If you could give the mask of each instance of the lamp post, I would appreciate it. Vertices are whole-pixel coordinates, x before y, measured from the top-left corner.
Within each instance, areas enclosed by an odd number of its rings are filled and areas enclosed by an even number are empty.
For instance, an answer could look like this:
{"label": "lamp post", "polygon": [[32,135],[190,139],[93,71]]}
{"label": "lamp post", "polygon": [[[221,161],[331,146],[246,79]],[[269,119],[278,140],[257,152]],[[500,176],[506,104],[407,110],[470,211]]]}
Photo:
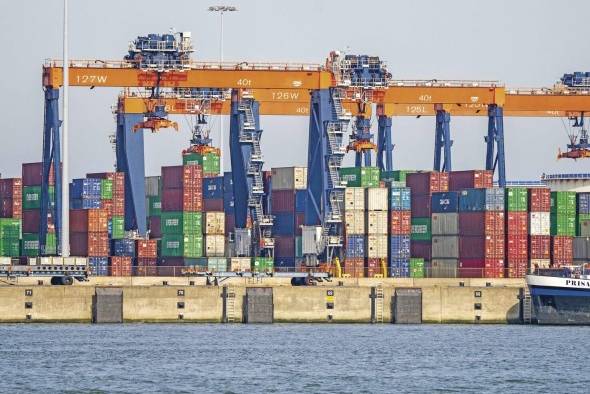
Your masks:
{"label": "lamp post", "polygon": [[[64,0],[63,21],[63,98],[62,147],[62,185],[61,196],[62,202],[61,209],[62,207],[61,218],[61,253],[62,257],[69,257],[70,253],[69,232],[69,135],[68,131],[69,121],[68,107],[69,95],[68,33],[68,0]],[[59,171],[59,162],[58,167],[54,169],[55,172]]]}
{"label": "lamp post", "polygon": [[[221,5],[211,6],[208,9],[209,12],[216,12],[220,14],[220,39],[219,50],[220,66],[223,61],[223,17],[224,13],[229,12],[234,12],[238,11],[237,7],[233,6]],[[222,176],[224,172],[224,146],[223,123],[223,114],[220,117],[220,131],[219,135],[220,139],[220,150],[222,155],[220,161],[220,169]]]}

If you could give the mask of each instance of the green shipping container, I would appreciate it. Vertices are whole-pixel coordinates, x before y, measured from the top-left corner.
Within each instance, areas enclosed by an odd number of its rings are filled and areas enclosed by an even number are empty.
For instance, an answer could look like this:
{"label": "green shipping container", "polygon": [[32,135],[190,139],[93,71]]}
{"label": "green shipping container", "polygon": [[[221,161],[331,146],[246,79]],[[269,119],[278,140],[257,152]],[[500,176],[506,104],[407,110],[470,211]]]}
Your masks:
{"label": "green shipping container", "polygon": [[380,181],[380,171],[378,167],[347,167],[340,169],[340,176],[342,181],[346,181],[348,187],[379,187]]}
{"label": "green shipping container", "polygon": [[39,256],[39,233],[24,233],[22,243],[22,255],[29,257],[35,257]]}
{"label": "green shipping container", "polygon": [[5,257],[20,257],[20,247],[21,245],[20,238],[0,238],[0,256]]}
{"label": "green shipping container", "polygon": [[163,234],[202,234],[202,212],[161,212],[161,228]]}
{"label": "green shipping container", "polygon": [[295,239],[295,257],[303,257],[302,248],[302,238],[301,236],[297,236]]}
{"label": "green shipping container", "polygon": [[205,270],[207,270],[208,265],[208,261],[206,257],[203,257],[199,258],[184,258],[184,265],[186,266],[195,267],[199,268],[200,271]]}
{"label": "green shipping container", "polygon": [[200,234],[184,234],[183,239],[183,257],[194,258],[203,257],[203,236]]}
{"label": "green shipping container", "polygon": [[424,278],[424,259],[422,258],[410,258],[410,277],[415,278]]}
{"label": "green shipping container", "polygon": [[112,180],[106,179],[101,179],[101,199],[104,200],[109,200],[113,198],[113,184]]}
{"label": "green shipping container", "polygon": [[[24,210],[33,209],[40,209],[41,201],[41,186],[24,186],[22,193],[22,206]],[[49,186],[49,191],[50,201],[55,202],[54,186]]]}
{"label": "green shipping container", "polygon": [[411,218],[411,235],[410,237],[411,241],[429,241],[432,239],[431,228],[431,218]]}
{"label": "green shipping container", "polygon": [[220,171],[220,156],[214,153],[198,154],[200,153],[188,153],[183,156],[183,165],[201,165],[203,169],[203,174],[214,175],[218,175]]}
{"label": "green shipping container", "polygon": [[0,238],[15,238],[20,239],[21,235],[21,219],[5,218],[0,218]]}
{"label": "green shipping container", "polygon": [[254,272],[272,272],[274,267],[274,262],[272,258],[264,257],[254,257],[256,258],[252,258],[251,270]]}
{"label": "green shipping container", "polygon": [[161,197],[159,196],[149,196],[146,198],[147,202],[147,215],[148,217],[153,216],[161,216]]}
{"label": "green shipping container", "polygon": [[568,191],[560,191],[558,192],[551,192],[551,214],[576,214],[576,193]]}
{"label": "green shipping container", "polygon": [[588,227],[588,225],[584,226],[582,226],[583,223],[589,221],[590,219],[590,214],[578,214],[576,218],[576,236],[588,236],[585,231],[582,230],[582,227]]}
{"label": "green shipping container", "polygon": [[125,236],[124,221],[124,217],[117,216],[113,216],[111,220],[112,225],[111,236],[112,239],[123,239]]}
{"label": "green shipping container", "polygon": [[523,187],[509,187],[505,189],[505,202],[506,210],[510,212],[526,212],[528,209],[528,189]]}
{"label": "green shipping container", "polygon": [[203,165],[203,155],[202,155],[198,153],[188,153],[183,155],[183,165]]}
{"label": "green shipping container", "polygon": [[228,267],[227,258],[221,257],[209,257],[207,260],[207,267],[208,271],[215,272],[226,272],[228,271]]}
{"label": "green shipping container", "polygon": [[380,175],[380,180],[392,182],[401,182],[405,185],[407,175],[415,172],[417,171],[411,170],[395,170],[393,171],[382,171]]}
{"label": "green shipping container", "polygon": [[47,233],[46,236],[45,255],[56,255],[57,253],[57,241],[56,234],[54,233]]}
{"label": "green shipping container", "polygon": [[161,247],[161,255],[165,257],[183,257],[184,245],[184,238],[182,234],[162,234]]}
{"label": "green shipping container", "polygon": [[556,236],[554,235],[565,236],[575,236],[576,232],[576,216],[568,214],[558,214],[550,213],[550,234]]}

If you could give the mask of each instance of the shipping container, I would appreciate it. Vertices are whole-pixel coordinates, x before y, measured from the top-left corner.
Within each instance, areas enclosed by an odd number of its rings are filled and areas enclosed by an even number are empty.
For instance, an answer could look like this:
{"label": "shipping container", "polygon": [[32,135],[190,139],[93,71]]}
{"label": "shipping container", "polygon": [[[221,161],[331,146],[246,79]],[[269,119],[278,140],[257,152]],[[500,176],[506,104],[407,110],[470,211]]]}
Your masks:
{"label": "shipping container", "polygon": [[443,236],[432,236],[432,259],[445,258],[451,258],[455,259],[459,258],[459,236],[450,236],[447,235]]}
{"label": "shipping container", "polygon": [[146,196],[150,197],[153,196],[160,196],[161,194],[162,187],[161,182],[161,177],[159,176],[149,176],[145,178],[145,188]]}
{"label": "shipping container", "polygon": [[571,213],[565,214],[564,213],[558,214],[550,213],[550,234],[553,235],[568,236],[572,236],[572,237],[576,235],[576,218],[575,213]]}
{"label": "shipping container", "polygon": [[552,262],[553,266],[558,267],[564,265],[571,265],[573,261],[573,237],[567,236],[554,236],[551,243],[552,249],[551,247]]}
{"label": "shipping container", "polygon": [[[43,163],[39,162],[33,163],[22,163],[22,186],[41,186],[42,182]],[[48,181],[49,185],[53,185],[55,181],[54,170],[53,162],[50,166],[49,178]]]}
{"label": "shipping container", "polygon": [[[296,190],[295,193],[295,212],[298,213],[304,213],[307,202],[308,191],[306,190]],[[272,198],[274,201],[274,194],[272,194]]]}
{"label": "shipping container", "polygon": [[382,268],[384,264],[382,258],[369,258],[365,260],[365,277],[367,277],[372,278],[377,276],[378,275],[383,275],[383,268]]}
{"label": "shipping container", "polygon": [[224,212],[205,212],[202,214],[203,220],[203,233],[207,234],[216,235],[221,235],[225,234],[225,216]]}
{"label": "shipping container", "polygon": [[445,172],[416,172],[418,173],[407,174],[406,179],[406,184],[411,190],[412,194],[416,194],[429,195],[435,192],[444,192],[449,191],[449,174]]}
{"label": "shipping container", "polygon": [[585,226],[583,222],[587,222],[590,218],[590,214],[585,214],[579,213],[576,217],[576,236],[587,236],[586,234],[582,234],[583,230],[583,228],[587,226],[587,223]]}
{"label": "shipping container", "polygon": [[109,256],[109,241],[107,232],[88,232],[87,235],[88,240],[87,242],[88,250],[87,257],[100,257]]}
{"label": "shipping container", "polygon": [[251,258],[249,257],[232,257],[230,260],[230,270],[233,272],[249,272],[251,269]]}
{"label": "shipping container", "polygon": [[579,236],[586,236],[586,237],[590,236],[590,219],[582,219],[584,220],[579,220],[578,233]]}
{"label": "shipping container", "polygon": [[[431,228],[431,217],[427,217],[423,218],[411,218],[411,241],[430,241],[432,237]],[[421,256],[415,256],[418,257],[423,257]]]}
{"label": "shipping container", "polygon": [[425,276],[425,263],[424,259],[420,258],[411,258],[409,259],[410,277],[415,278],[424,278]]}
{"label": "shipping container", "polygon": [[275,258],[279,257],[295,257],[295,236],[275,236]]}
{"label": "shipping container", "polygon": [[493,171],[485,170],[469,170],[465,171],[451,171],[449,174],[449,191],[459,191],[463,189],[480,188],[489,188],[493,187]]}
{"label": "shipping container", "polygon": [[575,214],[576,210],[576,192],[566,191],[556,191],[551,193],[551,213],[556,214]]}
{"label": "shipping container", "polygon": [[71,231],[78,232],[107,232],[108,228],[108,214],[106,210],[100,209],[80,210],[74,209],[70,211],[70,225]]}
{"label": "shipping container", "polygon": [[505,189],[505,200],[506,210],[509,212],[527,212],[528,208],[528,190],[523,187],[510,187]]}
{"label": "shipping container", "polygon": [[507,260],[506,265],[506,277],[511,278],[524,278],[527,274],[529,270],[528,266],[529,262],[527,258],[522,259],[517,259]]}
{"label": "shipping container", "polygon": [[389,209],[392,211],[411,211],[411,189],[406,187],[391,187],[389,190]]}
{"label": "shipping container", "polygon": [[389,255],[390,259],[410,258],[411,254],[411,244],[410,237],[406,235],[398,235],[394,236],[390,236],[389,244]]}
{"label": "shipping container", "polygon": [[528,235],[524,234],[508,234],[506,237],[506,259],[509,261],[513,261],[521,259],[528,259],[528,251],[529,247],[528,242]]}
{"label": "shipping container", "polygon": [[214,199],[223,199],[223,193],[224,195],[223,186],[223,177],[212,177],[208,178],[203,178],[202,182],[203,200]]}
{"label": "shipping container", "polygon": [[411,211],[391,211],[389,220],[390,224],[389,227],[389,231],[391,235],[406,235],[411,234]]}
{"label": "shipping container", "polygon": [[535,272],[538,269],[546,269],[550,268],[551,264],[551,260],[549,259],[531,259],[530,262],[531,272]]}
{"label": "shipping container", "polygon": [[283,167],[281,168],[272,168],[272,190],[303,190],[307,189],[307,167]]}
{"label": "shipping container", "polygon": [[161,238],[162,234],[161,227],[161,217],[157,216],[158,217],[149,217],[148,222],[149,227],[148,228],[150,232],[149,237],[150,235],[150,239],[154,239]]}
{"label": "shipping container", "polygon": [[582,193],[577,193],[577,213],[579,214],[583,214],[587,215],[590,214],[590,193],[588,192],[580,192]]}
{"label": "shipping container", "polygon": [[490,259],[499,258],[504,259],[505,239],[503,234],[498,235],[472,236],[461,236],[459,239],[459,253],[460,259]]}
{"label": "shipping container", "polygon": [[295,226],[295,215],[292,211],[291,213],[273,213],[274,218],[273,225],[273,234],[278,235],[295,235],[296,231]]}
{"label": "shipping container", "polygon": [[134,268],[134,274],[138,276],[157,276],[158,272],[157,265],[158,259],[154,257],[140,257],[136,259],[136,265]]}
{"label": "shipping container", "polygon": [[508,211],[505,218],[506,220],[506,230],[508,234],[519,235],[524,235],[528,234],[528,222],[529,214],[526,212],[522,212]]}
{"label": "shipping container", "polygon": [[453,278],[457,277],[458,259],[434,259],[431,261],[425,261],[425,271],[426,277],[433,278]]}
{"label": "shipping container", "polygon": [[345,238],[345,253],[347,258],[361,258],[365,256],[365,246],[366,240],[364,234],[358,235],[352,235],[348,234]]}
{"label": "shipping container", "polygon": [[183,166],[165,166],[160,168],[162,173],[161,180],[162,189],[183,189]]}
{"label": "shipping container", "polygon": [[114,256],[109,259],[109,272],[110,276],[131,276],[132,272],[132,258],[130,257]]}
{"label": "shipping container", "polygon": [[203,202],[203,211],[207,212],[222,211],[223,211],[223,199],[204,199]]}
{"label": "shipping container", "polygon": [[343,270],[344,274],[349,275],[352,277],[364,277],[365,268],[364,266],[365,262],[365,258],[346,258],[343,265]]}
{"label": "shipping container", "polygon": [[[41,186],[26,186],[22,188],[22,208],[27,210],[32,209],[40,209],[41,205],[41,192],[42,194]],[[48,195],[50,202],[55,202],[55,193],[54,186],[49,186],[48,191]]]}
{"label": "shipping container", "polygon": [[210,257],[223,257],[225,254],[225,237],[222,235],[216,235],[208,234],[204,236],[205,256]]}
{"label": "shipping container", "polygon": [[272,272],[274,268],[274,262],[272,258],[264,257],[254,257],[253,259],[252,257],[251,270],[254,272]]}
{"label": "shipping container", "polygon": [[461,190],[459,198],[459,212],[486,211],[504,211],[505,200],[504,189],[498,188],[488,188],[486,189],[473,189]]}
{"label": "shipping container", "polygon": [[410,259],[408,258],[394,258],[390,260],[389,273],[390,277],[399,278],[406,278],[411,276],[411,272]]}
{"label": "shipping container", "polygon": [[381,171],[380,178],[380,180],[390,182],[397,182],[405,184],[406,180],[406,175],[417,171],[413,170],[394,170],[392,171]]}
{"label": "shipping container", "polygon": [[161,232],[167,234],[202,234],[203,230],[202,223],[203,221],[201,212],[162,212],[161,219]]}
{"label": "shipping container", "polygon": [[277,190],[272,192],[271,205],[271,213],[284,213],[289,212],[293,213],[295,210],[295,190]]}
{"label": "shipping container", "polygon": [[410,244],[411,254],[411,258],[421,258],[427,261],[431,260],[432,245],[430,240],[426,241],[417,241],[411,240],[411,246]]}
{"label": "shipping container", "polygon": [[161,212],[168,212],[183,211],[183,189],[163,189],[162,193],[161,202]]}
{"label": "shipping container", "polygon": [[[124,217],[120,216],[113,216],[110,221],[111,225],[111,230],[110,235],[112,239],[120,239],[124,237],[125,235],[124,224]],[[158,218],[158,222],[159,220],[159,216]],[[158,224],[158,228],[159,230],[159,226]],[[159,235],[159,231],[158,229],[158,233]]]}
{"label": "shipping container", "polygon": [[73,179],[70,185],[70,197],[74,199],[96,198],[101,199],[101,179],[91,178],[81,178],[79,179]]}
{"label": "shipping container", "polygon": [[388,189],[384,188],[374,187],[370,187],[366,189],[366,207],[368,211],[388,211]]}
{"label": "shipping container", "polygon": [[432,194],[431,199],[431,209],[432,213],[449,213],[458,212],[459,200],[459,193],[455,191],[449,192],[436,192]]}
{"label": "shipping container", "polygon": [[89,257],[88,260],[90,269],[93,276],[107,276],[109,272],[109,257]]}
{"label": "shipping container", "polygon": [[147,217],[154,216],[160,216],[161,214],[162,208],[161,197],[159,196],[147,196],[146,199]]}
{"label": "shipping container", "polygon": [[351,210],[364,211],[366,206],[365,201],[365,189],[360,187],[346,187],[345,190],[344,197],[345,211]]}
{"label": "shipping container", "polygon": [[351,235],[356,234],[366,234],[365,211],[353,210],[346,210],[344,215],[345,217],[345,229],[346,233]]}
{"label": "shipping container", "polygon": [[534,212],[550,212],[551,208],[551,193],[550,189],[546,188],[530,188],[528,192],[529,192],[529,211]]}
{"label": "shipping container", "polygon": [[366,254],[368,258],[387,258],[388,254],[388,235],[368,235],[366,245]]}
{"label": "shipping container", "polygon": [[111,241],[111,255],[114,256],[135,257],[136,249],[136,243],[134,239],[116,239]]}
{"label": "shipping container", "polygon": [[504,259],[494,258],[476,259],[461,259],[459,262],[459,276],[463,278],[479,278],[483,277],[488,278],[504,278],[505,264]]}
{"label": "shipping container", "polygon": [[588,260],[590,257],[589,251],[590,249],[590,238],[586,237],[573,237],[573,260]]}
{"label": "shipping container", "polygon": [[432,213],[431,226],[432,235],[459,235],[459,213]]}
{"label": "shipping container", "polygon": [[411,212],[412,218],[426,217],[431,215],[432,211],[431,210],[431,195],[427,194],[418,194],[412,193],[411,198],[411,208],[412,206]]}
{"label": "shipping container", "polygon": [[388,211],[369,211],[366,213],[367,223],[366,228],[367,234],[372,235],[386,235],[388,232]]}
{"label": "shipping container", "polygon": [[158,257],[158,246],[156,240],[137,240],[137,258],[154,258]]}
{"label": "shipping container", "polygon": [[461,212],[459,215],[459,233],[463,236],[478,236],[486,234],[499,234],[503,235],[505,232],[505,213],[502,211],[483,211],[479,212]]}
{"label": "shipping container", "polygon": [[378,167],[342,167],[339,171],[341,181],[346,182],[347,187],[360,187],[364,188],[373,187],[379,187],[380,183],[380,171]]}
{"label": "shipping container", "polygon": [[548,212],[531,212],[529,219],[529,235],[550,235],[551,230],[550,213]]}
{"label": "shipping container", "polygon": [[530,235],[529,238],[529,249],[530,259],[550,259],[551,255],[551,237],[548,235]]}

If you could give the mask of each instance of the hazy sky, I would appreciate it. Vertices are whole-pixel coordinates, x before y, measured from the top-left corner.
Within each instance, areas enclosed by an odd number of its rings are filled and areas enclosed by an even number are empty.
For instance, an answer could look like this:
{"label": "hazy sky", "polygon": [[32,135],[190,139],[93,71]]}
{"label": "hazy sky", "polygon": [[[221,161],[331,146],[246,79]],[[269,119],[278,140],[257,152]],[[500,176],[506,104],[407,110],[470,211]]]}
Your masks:
{"label": "hazy sky", "polygon": [[[341,49],[353,53],[378,55],[386,61],[395,79],[497,79],[512,87],[550,87],[565,72],[590,70],[590,53],[586,45],[590,1],[499,0],[492,3],[472,0],[442,1],[377,1],[373,2],[304,0],[292,1],[235,1],[227,3],[238,6],[239,12],[225,16],[225,59],[240,61],[282,61],[323,63],[330,50]],[[0,0],[0,15],[2,58],[0,64],[2,131],[0,135],[0,171],[4,177],[20,176],[20,163],[41,160],[43,111],[43,93],[41,85],[41,67],[44,59],[61,57],[62,0]],[[172,26],[179,31],[192,31],[196,49],[194,60],[218,60],[219,51],[219,17],[205,11],[212,1],[184,0],[106,0],[94,1],[70,0],[70,58],[123,59],[129,41],[141,34],[167,32]],[[70,116],[72,175],[78,177],[88,172],[110,170],[114,163],[114,154],[108,140],[115,127],[112,110],[119,89],[100,89],[72,88],[71,93]],[[506,118],[505,124],[508,179],[535,179],[543,172],[588,172],[590,162],[556,161],[557,147],[565,148],[567,135],[561,119],[524,119]],[[308,119],[304,117],[263,117],[263,151],[268,166],[306,165]],[[433,159],[434,118],[395,118],[393,122],[394,168],[431,168]],[[485,160],[484,135],[487,129],[487,118],[453,118],[451,124],[454,169],[484,168]],[[177,117],[181,132],[168,131],[146,135],[146,174],[158,174],[160,166],[180,163],[180,152],[190,137],[187,118]],[[229,164],[229,154],[225,154],[226,169]]]}

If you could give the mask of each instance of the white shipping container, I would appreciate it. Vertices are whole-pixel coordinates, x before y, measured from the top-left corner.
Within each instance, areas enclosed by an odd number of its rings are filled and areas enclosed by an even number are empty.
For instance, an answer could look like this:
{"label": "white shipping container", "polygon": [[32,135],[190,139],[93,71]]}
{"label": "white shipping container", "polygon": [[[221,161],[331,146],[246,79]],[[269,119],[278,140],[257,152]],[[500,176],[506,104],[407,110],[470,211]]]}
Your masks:
{"label": "white shipping container", "polygon": [[550,212],[531,212],[529,220],[529,235],[550,235]]}
{"label": "white shipping container", "polygon": [[38,264],[41,265],[51,265],[52,263],[52,258],[50,257],[39,257],[38,260]]}
{"label": "white shipping container", "polygon": [[353,210],[345,211],[345,222],[346,234],[351,235],[361,235],[365,234],[365,211]]}
{"label": "white shipping container", "polygon": [[365,211],[365,189],[358,187],[347,187],[345,190],[345,196],[344,201],[345,207],[345,211],[350,210],[360,210]]}
{"label": "white shipping container", "polygon": [[368,258],[387,258],[388,254],[388,239],[387,235],[368,235],[367,238],[367,249],[366,253]]}
{"label": "white shipping container", "polygon": [[320,244],[322,239],[322,226],[302,226],[302,252],[304,255],[309,254],[314,254],[318,253],[318,244]]}
{"label": "white shipping container", "polygon": [[540,268],[542,269],[546,268],[550,268],[550,259],[532,259],[531,258],[530,263],[531,270],[534,270],[536,268]]}
{"label": "white shipping container", "polygon": [[204,235],[205,245],[204,244],[205,251],[205,257],[223,257],[225,254],[225,237],[222,235]]}
{"label": "white shipping container", "polygon": [[233,272],[249,272],[251,269],[251,258],[249,257],[232,257],[230,261],[230,270]]}
{"label": "white shipping container", "polygon": [[0,266],[12,265],[11,264],[11,257],[0,257]]}
{"label": "white shipping container", "polygon": [[272,190],[303,190],[307,189],[307,167],[284,167],[280,168],[272,168]]}
{"label": "white shipping container", "polygon": [[39,264],[39,259],[36,257],[29,257],[27,260],[27,265],[31,266],[35,266]]}
{"label": "white shipping container", "polygon": [[223,235],[225,232],[225,212],[212,211],[208,212],[203,212],[203,228],[204,234],[219,235]]}
{"label": "white shipping container", "polygon": [[75,257],[75,265],[78,266],[87,266],[88,264],[88,258],[84,257]]}
{"label": "white shipping container", "polygon": [[158,196],[160,193],[160,176],[150,176],[145,178],[145,190],[146,196]]}
{"label": "white shipping container", "polygon": [[388,211],[367,211],[367,234],[384,235],[388,234]]}
{"label": "white shipping container", "polygon": [[367,188],[366,197],[366,206],[368,211],[388,211],[388,188]]}

